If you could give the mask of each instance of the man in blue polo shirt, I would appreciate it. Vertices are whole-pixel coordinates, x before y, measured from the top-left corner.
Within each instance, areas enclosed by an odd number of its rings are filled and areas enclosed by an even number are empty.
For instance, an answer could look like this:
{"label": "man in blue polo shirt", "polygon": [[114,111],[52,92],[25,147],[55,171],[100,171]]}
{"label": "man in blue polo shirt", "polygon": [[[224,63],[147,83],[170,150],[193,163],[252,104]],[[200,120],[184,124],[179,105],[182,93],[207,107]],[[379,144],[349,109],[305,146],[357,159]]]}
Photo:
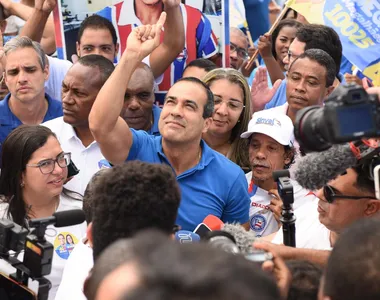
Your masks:
{"label": "man in blue polo shirt", "polygon": [[238,222],[247,225],[250,200],[247,191],[247,183],[241,169],[230,161],[207,146],[201,139],[202,133],[206,132],[210,124],[213,111],[213,96],[210,90],[200,80],[193,78],[183,78],[170,88],[166,97],[159,121],[159,129],[162,136],[152,136],[143,131],[137,131],[129,128],[128,124],[119,116],[123,105],[125,92],[132,74],[143,58],[153,51],[159,45],[161,29],[166,17],[162,14],[157,24],[151,27],[143,26],[137,28],[129,35],[127,48],[114,72],[99,92],[90,114],[89,121],[90,129],[99,145],[104,156],[113,164],[120,164],[127,160],[140,160],[155,163],[164,163],[170,165],[175,173],[180,187],[182,197],[177,219],[177,223],[187,230],[193,230],[207,215],[211,214],[221,218],[225,222]]}
{"label": "man in blue polo shirt", "polygon": [[22,124],[36,125],[49,120],[62,116],[62,104],[45,93],[44,85],[49,75],[49,68],[47,64],[46,56],[39,43],[33,41],[27,37],[16,37],[7,43],[4,48],[5,57],[6,59],[4,80],[10,92],[0,103],[0,143],[2,143],[11,131]]}

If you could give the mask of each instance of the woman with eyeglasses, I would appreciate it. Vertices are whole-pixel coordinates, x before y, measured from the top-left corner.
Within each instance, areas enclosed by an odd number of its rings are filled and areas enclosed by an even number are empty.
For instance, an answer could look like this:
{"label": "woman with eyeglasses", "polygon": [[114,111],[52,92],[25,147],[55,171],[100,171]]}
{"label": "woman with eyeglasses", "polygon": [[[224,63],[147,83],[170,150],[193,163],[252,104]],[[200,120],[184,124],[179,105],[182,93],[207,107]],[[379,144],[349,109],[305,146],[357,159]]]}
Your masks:
{"label": "woman with eyeglasses", "polygon": [[246,140],[240,138],[241,133],[247,130],[248,123],[251,115],[250,110],[251,98],[250,89],[244,76],[238,71],[234,69],[218,68],[207,73],[203,80],[210,88],[214,96],[214,113],[212,117],[212,123],[210,127],[203,137],[206,143],[213,149],[219,152],[241,167],[245,171],[249,172],[248,146]]}
{"label": "woman with eyeglasses", "polygon": [[[2,145],[2,167],[0,177],[0,217],[9,219],[23,227],[28,228],[28,220],[39,218],[46,218],[52,216],[55,212],[81,208],[82,202],[69,197],[63,193],[63,185],[66,181],[68,172],[67,167],[70,162],[70,154],[63,151],[54,133],[48,127],[31,125],[21,125],[10,133]],[[62,237],[69,235],[78,239],[85,235],[86,227],[85,222],[78,225],[57,228],[51,225],[48,226],[45,235],[46,240],[53,244],[54,249],[60,248],[59,252],[54,250],[52,268],[50,275],[46,276],[52,283],[52,287],[49,293],[49,299],[54,299],[56,291],[60,282],[65,263],[71,253],[64,247],[58,248],[62,244],[66,244],[65,240],[61,241]],[[0,262],[0,272],[3,268],[4,261]],[[21,261],[23,257],[18,257]]]}

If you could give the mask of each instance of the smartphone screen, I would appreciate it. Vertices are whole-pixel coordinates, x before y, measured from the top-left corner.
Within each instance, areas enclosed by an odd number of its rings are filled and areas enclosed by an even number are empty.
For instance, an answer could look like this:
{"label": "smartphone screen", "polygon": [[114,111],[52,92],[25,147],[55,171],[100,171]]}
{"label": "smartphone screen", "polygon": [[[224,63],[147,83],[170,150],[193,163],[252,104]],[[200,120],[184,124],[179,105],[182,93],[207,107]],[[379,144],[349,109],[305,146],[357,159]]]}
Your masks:
{"label": "smartphone screen", "polygon": [[203,223],[202,223],[198,225],[194,231],[194,233],[198,234],[201,238],[205,237],[207,233],[211,231],[211,230],[208,226]]}
{"label": "smartphone screen", "polygon": [[36,294],[32,291],[27,288],[28,287],[23,286],[17,282],[2,273],[0,273],[0,299],[3,300],[36,300],[37,298]]}
{"label": "smartphone screen", "polygon": [[69,165],[68,166],[68,178],[72,177],[78,174],[79,172],[79,170],[74,163],[73,160],[71,160]]}

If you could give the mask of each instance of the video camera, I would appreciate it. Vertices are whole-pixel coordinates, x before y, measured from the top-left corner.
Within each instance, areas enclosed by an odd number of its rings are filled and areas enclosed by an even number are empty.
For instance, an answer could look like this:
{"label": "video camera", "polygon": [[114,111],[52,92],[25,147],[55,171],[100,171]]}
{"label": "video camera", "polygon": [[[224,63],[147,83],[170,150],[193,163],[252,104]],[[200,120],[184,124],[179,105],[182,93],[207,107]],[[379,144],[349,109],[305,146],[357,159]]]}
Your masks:
{"label": "video camera", "polygon": [[361,87],[357,85],[340,85],[325,102],[324,107],[316,106],[312,106],[304,108],[297,113],[295,125],[295,136],[301,147],[305,152],[318,151],[323,151],[328,149],[334,144],[349,142],[362,139],[363,138],[380,137],[380,105],[378,97],[375,95],[369,94]]}
{"label": "video camera", "polygon": [[[2,299],[22,300],[36,299],[36,295],[27,288],[29,278],[38,281],[39,285],[38,290],[38,300],[47,300],[51,283],[44,276],[49,275],[51,271],[54,248],[52,244],[45,240],[45,232],[48,225],[53,225],[56,227],[64,227],[79,224],[85,222],[85,215],[81,209],[58,212],[54,213],[52,217],[29,220],[28,224],[31,229],[30,231],[23,227],[7,219],[0,219],[0,258],[6,261],[17,270],[15,274],[10,274],[9,278],[5,276],[1,276],[0,293]],[[24,254],[23,263],[15,257],[24,249]],[[15,256],[11,256],[9,251],[15,251]]]}

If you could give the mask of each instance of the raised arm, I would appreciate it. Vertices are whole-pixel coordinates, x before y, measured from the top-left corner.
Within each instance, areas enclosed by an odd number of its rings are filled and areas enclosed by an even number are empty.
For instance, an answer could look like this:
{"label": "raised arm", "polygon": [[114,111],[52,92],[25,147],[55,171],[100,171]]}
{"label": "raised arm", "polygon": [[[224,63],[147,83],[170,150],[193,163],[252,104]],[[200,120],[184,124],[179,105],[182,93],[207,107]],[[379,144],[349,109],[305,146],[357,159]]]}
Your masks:
{"label": "raised arm", "polygon": [[164,11],[167,13],[167,17],[164,28],[165,32],[163,42],[154,50],[150,56],[150,66],[155,78],[156,78],[163,74],[165,71],[176,58],[180,52],[184,49],[185,41],[185,32],[184,28],[182,15],[180,7],[180,0],[163,0],[164,6]]}
{"label": "raised arm", "polygon": [[55,41],[55,37],[54,26],[52,17],[49,17],[51,13],[54,9],[57,4],[57,0],[35,0],[35,6],[21,31],[20,36],[28,36],[33,40],[41,43],[41,45],[46,53],[49,54],[55,52],[56,48]]}
{"label": "raised arm", "polygon": [[55,35],[53,18],[50,14],[57,2],[57,0],[35,0],[35,9],[19,3],[8,0],[0,0],[0,2],[3,6],[7,16],[14,15],[22,19],[26,22],[19,35],[22,36],[28,36],[33,40],[41,43],[42,47],[47,54],[53,53],[56,49],[55,40]]}
{"label": "raised arm", "polygon": [[267,33],[262,36],[260,36],[258,44],[258,48],[260,53],[264,61],[272,83],[273,84],[279,79],[284,79],[285,77],[282,70],[280,66],[274,57],[272,53],[272,39],[271,34]]}
{"label": "raised arm", "polygon": [[89,115],[89,127],[103,154],[112,164],[120,164],[124,162],[128,156],[133,140],[132,134],[128,125],[120,116],[121,111],[124,103],[124,96],[130,79],[138,64],[160,44],[160,36],[163,24],[165,24],[166,14],[164,11],[156,25],[145,25],[134,29],[129,36],[127,42],[127,46],[121,58],[119,63],[112,74],[100,90]]}

